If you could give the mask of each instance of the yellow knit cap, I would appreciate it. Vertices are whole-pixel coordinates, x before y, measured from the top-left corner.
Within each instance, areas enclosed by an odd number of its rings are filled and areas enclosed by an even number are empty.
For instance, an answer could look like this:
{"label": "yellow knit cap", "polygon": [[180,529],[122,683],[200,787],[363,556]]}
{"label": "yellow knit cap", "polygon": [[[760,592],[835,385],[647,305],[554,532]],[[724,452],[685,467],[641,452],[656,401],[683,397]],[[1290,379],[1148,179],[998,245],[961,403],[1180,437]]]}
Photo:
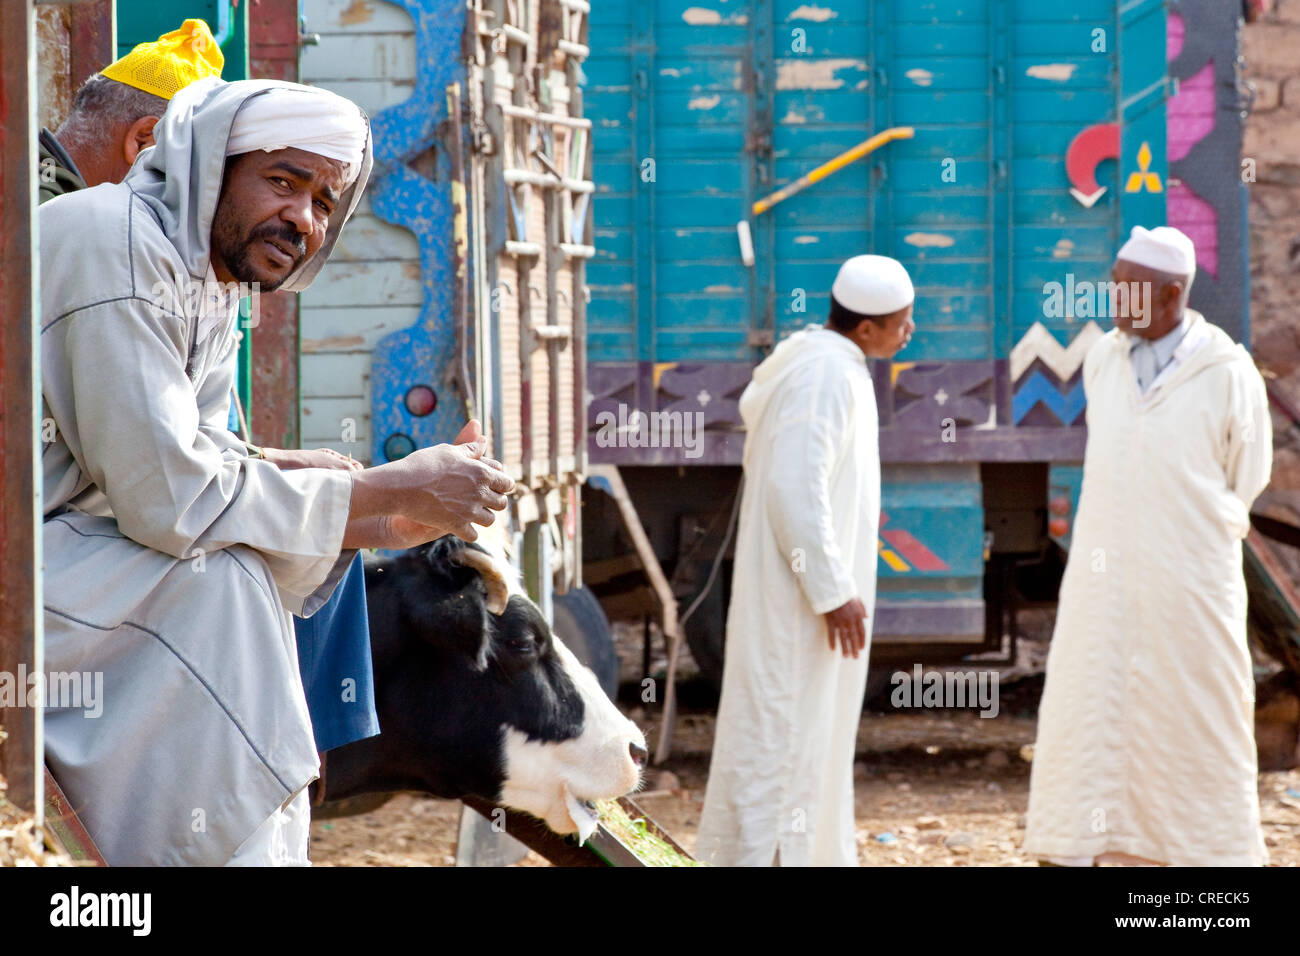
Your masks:
{"label": "yellow knit cap", "polygon": [[169,100],[179,90],[200,79],[221,74],[224,58],[207,24],[202,19],[186,19],[181,28],[162,35],[157,41],[141,43],[130,52],[103,69],[101,75]]}

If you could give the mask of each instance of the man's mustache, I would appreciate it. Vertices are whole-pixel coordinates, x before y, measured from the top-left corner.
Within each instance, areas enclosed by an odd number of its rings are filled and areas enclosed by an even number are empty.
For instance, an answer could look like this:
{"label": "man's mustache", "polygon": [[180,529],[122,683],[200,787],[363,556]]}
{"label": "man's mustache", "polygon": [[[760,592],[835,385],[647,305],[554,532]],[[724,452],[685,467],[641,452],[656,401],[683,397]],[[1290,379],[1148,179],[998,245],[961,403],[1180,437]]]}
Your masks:
{"label": "man's mustache", "polygon": [[266,239],[275,239],[296,252],[296,261],[300,261],[306,255],[305,237],[300,233],[289,223],[283,223],[278,225],[270,224],[265,224],[254,229],[250,235],[246,245],[250,245],[256,241]]}

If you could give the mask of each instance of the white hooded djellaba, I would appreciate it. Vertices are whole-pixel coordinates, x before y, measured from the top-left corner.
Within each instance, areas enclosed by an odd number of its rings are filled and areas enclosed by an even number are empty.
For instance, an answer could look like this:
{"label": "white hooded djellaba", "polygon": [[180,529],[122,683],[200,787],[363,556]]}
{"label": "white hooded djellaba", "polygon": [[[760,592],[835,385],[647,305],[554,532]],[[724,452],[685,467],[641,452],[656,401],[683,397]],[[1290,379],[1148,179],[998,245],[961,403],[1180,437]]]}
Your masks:
{"label": "white hooded djellaba", "polygon": [[1139,395],[1126,337],[1113,330],[1095,344],[1084,363],[1089,433],[1081,493],[1048,661],[1032,769],[1025,852],[1036,857],[1084,862],[1110,851],[1176,865],[1258,865],[1265,861],[1257,792],[1257,763],[1253,732],[1253,675],[1247,639],[1241,540],[1249,530],[1249,507],[1268,482],[1273,449],[1264,384],[1247,351],[1190,309],[1190,324],[1168,370]]}
{"label": "white hooded djellaba", "polygon": [[[352,487],[348,472],[313,469],[286,471],[254,458],[225,426],[236,365],[237,299],[210,301],[183,292],[210,275],[209,240],[235,114],[260,96],[332,97],[334,110],[358,109],[333,93],[270,81],[223,82],[203,80],[178,93],[155,130],[157,145],[143,152],[123,184],[101,186],[49,201],[40,209],[43,413],[58,429],[44,449],[45,666],[48,670],[104,673],[104,708],[98,719],[72,708],[50,709],[45,724],[47,760],[110,865],[221,864],[290,797],[317,776],[319,766],[297,664],[290,611],[309,614],[326,601],[356,552],[340,552]],[[360,164],[338,203],[322,247],[280,287],[299,292],[317,275],[359,199],[372,165],[368,131]]]}
{"label": "white hooded djellaba", "polygon": [[[866,680],[876,576],[880,488],[877,415],[873,385],[861,348],[845,335],[813,325],[785,339],[757,369],[739,404],[748,433],[744,453],[745,483],[739,522],[722,691],[706,796],[697,839],[697,856],[718,865],[767,866],[778,856],[782,866],[856,865],[852,764]],[[824,614],[857,597],[867,610],[867,646],[858,658],[846,658],[829,647]]]}

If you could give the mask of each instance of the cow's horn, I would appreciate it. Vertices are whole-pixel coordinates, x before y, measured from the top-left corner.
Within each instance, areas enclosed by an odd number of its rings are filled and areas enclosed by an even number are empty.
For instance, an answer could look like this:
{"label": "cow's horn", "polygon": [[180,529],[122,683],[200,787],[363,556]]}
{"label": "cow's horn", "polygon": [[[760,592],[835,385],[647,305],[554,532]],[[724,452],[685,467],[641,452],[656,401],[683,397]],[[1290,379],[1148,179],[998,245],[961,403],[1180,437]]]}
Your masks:
{"label": "cow's horn", "polygon": [[507,583],[493,559],[486,553],[474,548],[461,548],[453,559],[454,562],[473,569],[478,572],[487,590],[487,598],[486,605],[489,611],[495,615],[501,615],[506,608],[509,594]]}

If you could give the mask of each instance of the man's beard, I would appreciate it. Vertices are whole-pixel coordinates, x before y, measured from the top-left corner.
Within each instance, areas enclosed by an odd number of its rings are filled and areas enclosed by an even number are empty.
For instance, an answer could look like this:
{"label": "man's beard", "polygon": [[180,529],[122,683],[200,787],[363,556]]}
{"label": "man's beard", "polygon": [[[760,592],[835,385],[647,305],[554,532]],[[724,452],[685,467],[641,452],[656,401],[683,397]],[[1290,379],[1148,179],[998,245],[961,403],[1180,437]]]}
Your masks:
{"label": "man's beard", "polygon": [[[220,228],[214,230],[213,237],[214,246],[228,270],[236,281],[243,283],[257,283],[261,292],[273,292],[301,267],[305,254],[305,239],[289,222],[278,225],[265,224],[254,229],[242,243],[227,234],[227,230]],[[254,270],[250,261],[254,244],[268,239],[275,240],[297,253],[290,269],[282,277],[268,281],[262,279]]]}

